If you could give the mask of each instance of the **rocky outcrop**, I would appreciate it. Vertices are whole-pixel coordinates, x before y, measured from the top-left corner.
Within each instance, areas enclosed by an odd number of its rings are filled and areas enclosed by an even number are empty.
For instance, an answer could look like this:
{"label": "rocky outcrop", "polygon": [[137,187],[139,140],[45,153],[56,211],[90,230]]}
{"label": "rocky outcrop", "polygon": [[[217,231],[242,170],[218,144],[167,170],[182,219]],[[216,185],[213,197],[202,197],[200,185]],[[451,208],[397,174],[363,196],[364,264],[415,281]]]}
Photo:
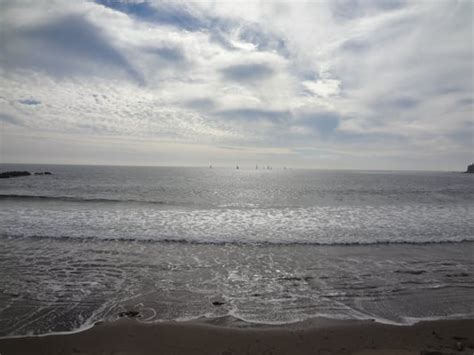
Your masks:
{"label": "rocky outcrop", "polygon": [[0,173],[0,178],[9,178],[26,176],[35,175],[52,175],[52,173],[47,171],[43,172],[34,172],[33,174],[27,171],[8,171],[6,172]]}
{"label": "rocky outcrop", "polygon": [[468,165],[466,173],[474,173],[474,163],[469,165]]}
{"label": "rocky outcrop", "polygon": [[10,172],[6,172],[0,173],[0,178],[9,178],[16,177],[27,176],[31,175],[31,173],[27,171],[8,171]]}

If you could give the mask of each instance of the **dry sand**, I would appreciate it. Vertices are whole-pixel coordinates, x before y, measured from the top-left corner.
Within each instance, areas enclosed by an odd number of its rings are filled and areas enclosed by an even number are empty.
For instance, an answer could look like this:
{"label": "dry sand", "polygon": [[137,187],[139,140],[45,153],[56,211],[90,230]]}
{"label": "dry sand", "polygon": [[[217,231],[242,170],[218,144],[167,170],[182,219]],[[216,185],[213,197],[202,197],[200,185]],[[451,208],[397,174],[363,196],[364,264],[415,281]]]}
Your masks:
{"label": "dry sand", "polygon": [[285,327],[229,328],[213,325],[186,323],[172,323],[144,324],[131,319],[124,319],[116,322],[97,325],[88,330],[72,334],[0,339],[0,355],[23,354],[71,354],[75,355],[84,354],[211,354],[227,355],[236,354],[348,354],[371,355],[418,354],[474,354],[474,320],[455,320],[424,322],[411,326],[395,326],[380,324],[373,322],[323,322],[315,320]]}

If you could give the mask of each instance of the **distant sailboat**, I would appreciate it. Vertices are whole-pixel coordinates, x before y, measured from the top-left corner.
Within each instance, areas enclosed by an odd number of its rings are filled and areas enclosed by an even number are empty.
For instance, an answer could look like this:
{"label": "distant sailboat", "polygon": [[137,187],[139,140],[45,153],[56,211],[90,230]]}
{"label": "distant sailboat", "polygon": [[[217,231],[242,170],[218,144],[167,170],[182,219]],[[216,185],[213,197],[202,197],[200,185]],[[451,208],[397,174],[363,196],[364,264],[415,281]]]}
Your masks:
{"label": "distant sailboat", "polygon": [[236,170],[240,169],[239,168],[238,164],[236,167]]}
{"label": "distant sailboat", "polygon": [[258,166],[257,164],[255,169],[258,170]]}

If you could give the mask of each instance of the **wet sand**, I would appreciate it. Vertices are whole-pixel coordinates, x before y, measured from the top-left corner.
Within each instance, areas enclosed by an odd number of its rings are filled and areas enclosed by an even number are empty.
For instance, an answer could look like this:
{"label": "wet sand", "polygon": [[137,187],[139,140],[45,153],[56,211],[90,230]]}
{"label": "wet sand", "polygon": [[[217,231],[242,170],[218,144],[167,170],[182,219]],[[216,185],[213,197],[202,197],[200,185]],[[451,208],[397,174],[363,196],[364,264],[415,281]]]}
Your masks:
{"label": "wet sand", "polygon": [[293,325],[268,327],[224,327],[215,325],[188,323],[174,323],[144,324],[131,319],[123,319],[112,323],[103,323],[81,332],[70,334],[0,339],[0,351],[1,355],[22,354],[121,354],[218,354],[222,355],[241,354],[362,354],[370,355],[419,354],[431,355],[440,354],[474,354],[474,320],[453,320],[421,322],[411,326],[396,326],[380,324],[375,322],[313,320]]}

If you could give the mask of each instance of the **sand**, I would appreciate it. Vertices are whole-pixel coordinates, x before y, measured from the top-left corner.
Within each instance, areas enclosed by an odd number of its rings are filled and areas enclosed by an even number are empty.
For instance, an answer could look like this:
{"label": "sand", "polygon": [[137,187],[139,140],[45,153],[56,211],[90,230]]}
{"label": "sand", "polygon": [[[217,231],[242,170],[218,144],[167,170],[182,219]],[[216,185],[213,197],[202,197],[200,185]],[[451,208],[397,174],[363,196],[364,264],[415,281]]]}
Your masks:
{"label": "sand", "polygon": [[217,354],[221,355],[242,354],[355,354],[359,355],[430,354],[474,354],[474,320],[452,320],[421,322],[411,326],[396,326],[380,324],[375,322],[342,321],[323,322],[316,320],[288,326],[248,328],[225,327],[205,324],[185,323],[172,323],[144,324],[132,319],[123,319],[117,322],[103,323],[85,331],[70,334],[0,339],[0,355],[23,354],[114,354],[118,355],[133,354]]}

